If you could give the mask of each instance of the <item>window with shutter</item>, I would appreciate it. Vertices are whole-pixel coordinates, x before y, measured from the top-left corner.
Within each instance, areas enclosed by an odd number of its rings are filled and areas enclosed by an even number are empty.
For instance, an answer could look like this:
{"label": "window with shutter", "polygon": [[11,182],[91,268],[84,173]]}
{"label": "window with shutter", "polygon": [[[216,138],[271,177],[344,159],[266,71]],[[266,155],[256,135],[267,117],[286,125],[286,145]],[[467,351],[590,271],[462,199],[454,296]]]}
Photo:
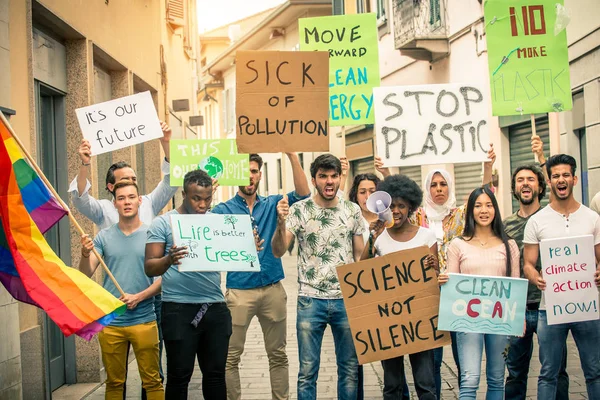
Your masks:
{"label": "window with shutter", "polygon": [[441,23],[441,19],[440,0],[429,0],[430,10],[430,25],[436,26]]}
{"label": "window with shutter", "polygon": [[167,0],[166,8],[167,20],[170,24],[174,26],[181,27],[185,26],[185,5],[184,0]]}
{"label": "window with shutter", "polygon": [[335,15],[343,15],[344,13],[344,0],[333,0],[332,14]]}

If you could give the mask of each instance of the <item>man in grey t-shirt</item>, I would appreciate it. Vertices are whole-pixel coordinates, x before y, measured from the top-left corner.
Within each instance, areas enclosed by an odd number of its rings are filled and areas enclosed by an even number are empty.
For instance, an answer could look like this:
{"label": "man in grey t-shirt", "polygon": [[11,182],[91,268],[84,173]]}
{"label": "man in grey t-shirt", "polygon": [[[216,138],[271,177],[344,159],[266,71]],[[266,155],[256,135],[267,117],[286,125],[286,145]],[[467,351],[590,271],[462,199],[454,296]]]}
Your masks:
{"label": "man in grey t-shirt", "polygon": [[[546,288],[546,282],[535,266],[539,256],[540,242],[545,239],[551,239],[590,235],[594,237],[596,265],[600,259],[600,216],[574,199],[573,188],[577,183],[575,158],[565,154],[558,154],[550,158],[545,162],[554,201],[531,217],[527,223],[524,236],[524,273],[528,280],[539,288],[542,292],[537,330],[539,342],[539,355],[542,366],[538,380],[538,399],[554,399],[557,391],[557,379],[563,358],[563,354],[568,333],[571,332],[578,348],[587,388],[589,399],[600,399],[600,349],[597,345],[600,341],[600,320],[596,320],[548,325],[544,292]],[[600,274],[596,269],[595,282],[598,287],[600,283]]]}

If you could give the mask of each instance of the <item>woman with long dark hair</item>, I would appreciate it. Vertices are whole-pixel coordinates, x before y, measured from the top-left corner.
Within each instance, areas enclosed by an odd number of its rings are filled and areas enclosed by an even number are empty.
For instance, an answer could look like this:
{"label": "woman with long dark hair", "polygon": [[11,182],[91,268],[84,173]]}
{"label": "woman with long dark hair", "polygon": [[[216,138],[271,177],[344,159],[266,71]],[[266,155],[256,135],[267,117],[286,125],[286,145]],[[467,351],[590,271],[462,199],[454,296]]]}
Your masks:
{"label": "woman with long dark hair", "polygon": [[[506,236],[496,198],[490,189],[486,186],[473,190],[468,199],[465,214],[465,223],[462,236],[452,239],[447,251],[447,273],[440,274],[438,279],[441,286],[448,281],[448,273],[455,273],[475,275],[511,277],[519,278],[519,250],[516,242]],[[456,335],[459,361],[461,368],[459,399],[476,399],[480,380],[483,349],[485,348],[486,358],[487,400],[502,400],[504,396],[504,379],[505,361],[504,354],[509,342],[508,336],[502,335],[458,332]]]}

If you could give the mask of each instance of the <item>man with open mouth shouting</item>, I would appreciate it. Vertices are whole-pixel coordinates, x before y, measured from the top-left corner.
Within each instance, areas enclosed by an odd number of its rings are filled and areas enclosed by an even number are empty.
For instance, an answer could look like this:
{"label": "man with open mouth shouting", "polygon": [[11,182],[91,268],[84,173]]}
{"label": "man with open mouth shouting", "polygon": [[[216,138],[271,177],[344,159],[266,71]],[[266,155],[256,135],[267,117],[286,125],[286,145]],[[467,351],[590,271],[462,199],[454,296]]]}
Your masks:
{"label": "man with open mouth shouting", "polygon": [[363,234],[364,228],[360,207],[356,204],[338,197],[337,192],[340,184],[341,166],[340,160],[331,154],[323,154],[316,158],[310,168],[312,183],[316,189],[316,194],[289,207],[287,199],[282,199],[278,205],[278,226],[272,241],[273,254],[277,257],[283,256],[293,236],[298,240],[298,272],[299,290],[297,316],[297,332],[299,352],[298,400],[317,399],[316,383],[319,369],[322,340],[326,327],[330,325],[335,343],[338,380],[337,398],[341,400],[356,400],[358,387],[358,361],[335,267],[359,260],[363,249]]}

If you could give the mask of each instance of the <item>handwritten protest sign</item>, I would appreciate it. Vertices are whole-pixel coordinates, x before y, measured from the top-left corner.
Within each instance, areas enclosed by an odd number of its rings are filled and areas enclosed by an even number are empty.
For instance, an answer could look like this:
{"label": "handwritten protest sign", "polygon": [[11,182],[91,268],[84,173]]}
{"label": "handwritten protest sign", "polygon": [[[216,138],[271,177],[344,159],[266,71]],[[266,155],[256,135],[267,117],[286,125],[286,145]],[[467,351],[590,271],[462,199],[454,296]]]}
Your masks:
{"label": "handwritten protest sign", "polygon": [[487,0],[484,4],[484,13],[486,24],[486,32],[493,114],[501,116],[565,111],[572,109],[572,99],[565,23],[560,21],[564,16],[563,0]]}
{"label": "handwritten protest sign", "polygon": [[328,55],[324,52],[264,51],[238,51],[236,57],[236,89],[237,145],[239,153],[261,153],[311,151],[329,151],[328,124]]}
{"label": "handwritten protest sign", "polygon": [[401,251],[384,256],[338,267],[337,271],[358,358],[360,364],[397,357],[443,346],[450,343],[449,333],[437,330],[439,299],[439,290],[435,270],[424,263],[430,249],[424,246],[414,249]]}
{"label": "handwritten protest sign", "polygon": [[220,186],[244,186],[249,184],[249,154],[238,154],[235,139],[201,139],[199,140],[171,140],[170,145],[170,186],[182,186],[185,174],[192,170],[201,169],[207,172],[210,177],[218,179]]}
{"label": "handwritten protest sign", "polygon": [[300,51],[312,51],[316,50],[327,51],[329,55],[329,119],[331,126],[370,124],[374,124],[373,100],[372,89],[380,85],[378,46],[378,31],[375,13],[360,13],[362,14],[331,16],[312,18],[303,18],[299,19],[300,45]]}
{"label": "handwritten protest sign", "polygon": [[164,136],[163,135],[150,91],[140,93],[81,108],[75,110],[84,138],[90,142],[92,154],[97,155],[117,150]]}
{"label": "handwritten protest sign", "polygon": [[439,329],[450,331],[510,335],[519,336],[523,334],[527,296],[528,281],[524,279],[488,276],[484,276],[450,273],[448,282],[442,285],[439,314]]}
{"label": "handwritten protest sign", "polygon": [[377,150],[385,166],[404,166],[445,163],[458,163],[486,161],[489,142],[487,94],[479,85],[463,84],[442,84],[440,85],[428,85],[374,88]]}
{"label": "handwritten protest sign", "polygon": [[260,272],[260,267],[252,227],[249,215],[205,214],[171,214],[171,225],[174,244],[178,246],[187,246],[188,255],[183,259],[179,268],[179,272],[200,271],[235,271]]}
{"label": "handwritten protest sign", "polygon": [[594,280],[596,267],[593,235],[543,240],[539,244],[542,264],[542,275],[546,282],[546,288],[544,292],[548,323],[549,325],[581,321],[596,320],[600,318],[598,307],[598,290]]}

